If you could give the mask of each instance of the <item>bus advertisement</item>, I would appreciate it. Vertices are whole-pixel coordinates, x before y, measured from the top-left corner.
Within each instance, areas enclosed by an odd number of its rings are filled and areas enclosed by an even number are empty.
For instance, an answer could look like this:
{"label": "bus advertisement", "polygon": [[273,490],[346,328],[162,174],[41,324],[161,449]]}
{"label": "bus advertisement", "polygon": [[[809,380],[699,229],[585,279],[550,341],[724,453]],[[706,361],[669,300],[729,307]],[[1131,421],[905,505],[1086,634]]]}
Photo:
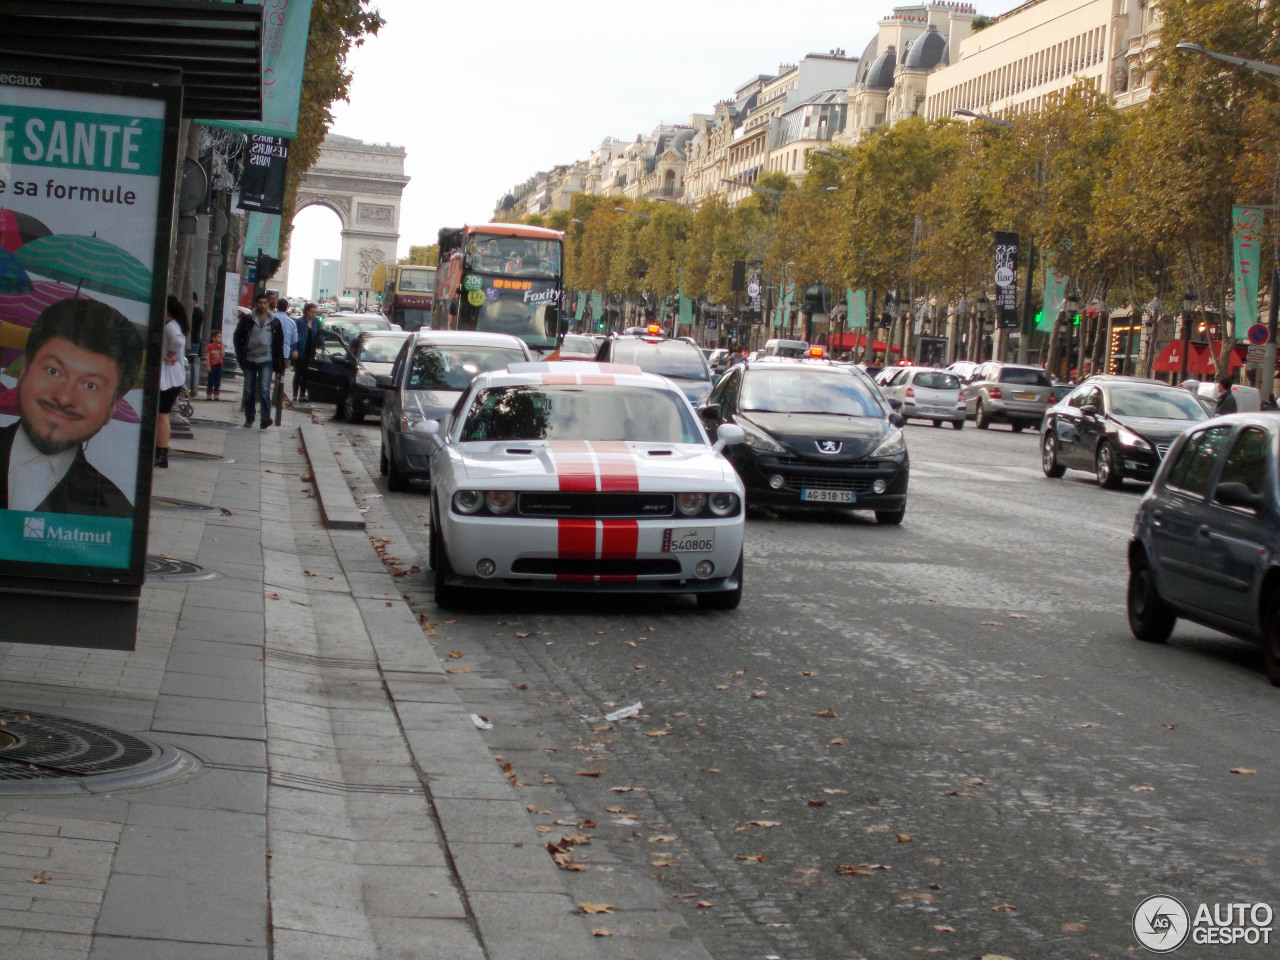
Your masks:
{"label": "bus advertisement", "polygon": [[562,333],[560,326],[562,294],[563,232],[515,223],[488,224],[442,229],[439,234],[440,262],[433,313],[435,329],[472,330],[511,334],[525,341],[533,352],[544,355],[557,349]]}
{"label": "bus advertisement", "polygon": [[387,284],[382,300],[382,310],[390,321],[408,332],[431,326],[431,318],[437,274],[436,266],[410,265],[389,265],[387,269]]}

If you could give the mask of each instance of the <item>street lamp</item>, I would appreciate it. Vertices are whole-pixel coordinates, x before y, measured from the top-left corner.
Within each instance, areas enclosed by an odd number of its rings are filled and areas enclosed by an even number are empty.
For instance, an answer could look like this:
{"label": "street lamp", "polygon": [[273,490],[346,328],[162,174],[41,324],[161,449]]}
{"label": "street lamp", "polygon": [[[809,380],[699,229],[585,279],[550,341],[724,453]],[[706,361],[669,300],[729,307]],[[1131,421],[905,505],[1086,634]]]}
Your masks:
{"label": "street lamp", "polygon": [[957,108],[952,110],[952,115],[968,119],[973,119],[985,121],[1007,128],[1013,128],[1015,124],[1006,120],[964,108]]}
{"label": "street lamp", "polygon": [[650,216],[640,212],[621,206],[617,206],[614,208],[615,212],[629,214],[635,216],[647,222],[651,220]]}
{"label": "street lamp", "polygon": [[855,162],[853,157],[846,154],[837,153],[821,148],[814,148],[809,151],[810,154],[814,154],[830,158],[839,161],[849,163]]}
{"label": "street lamp", "polygon": [[1189,346],[1190,342],[1191,322],[1191,314],[1195,308],[1198,298],[1193,289],[1189,288],[1182,298],[1182,335],[1181,339],[1182,345],[1182,354],[1180,364],[1180,376],[1183,381],[1187,380]]}
{"label": "street lamp", "polygon": [[1249,59],[1206,49],[1201,45],[1182,40],[1174,46],[1179,51],[1196,53],[1234,66],[1241,67],[1262,74],[1264,78],[1274,85],[1280,87],[1280,82],[1275,78],[1280,78],[1280,66],[1264,62]]}

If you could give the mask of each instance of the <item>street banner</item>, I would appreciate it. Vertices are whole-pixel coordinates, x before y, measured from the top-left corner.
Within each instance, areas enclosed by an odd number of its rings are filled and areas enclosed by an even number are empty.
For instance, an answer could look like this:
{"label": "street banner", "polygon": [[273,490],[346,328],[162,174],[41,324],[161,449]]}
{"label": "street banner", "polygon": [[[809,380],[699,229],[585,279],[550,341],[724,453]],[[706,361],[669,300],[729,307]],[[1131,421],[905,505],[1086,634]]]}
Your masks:
{"label": "street banner", "polygon": [[1045,256],[1044,304],[1037,327],[1040,332],[1051,332],[1055,321],[1063,302],[1067,285],[1067,277],[1053,270],[1048,256]]}
{"label": "street banner", "polygon": [[252,212],[249,214],[244,249],[245,259],[256,258],[260,252],[273,257],[278,257],[281,223],[280,215]]}
{"label": "street banner", "polygon": [[[25,82],[0,85],[0,470],[0,639],[132,650],[138,593],[144,576],[156,418],[180,96],[176,74],[148,73],[103,65],[77,67],[36,59],[6,63],[6,70]],[[87,615],[94,628],[81,637],[63,637],[80,601],[107,603],[107,612]],[[19,626],[26,604],[39,631],[25,634]],[[44,624],[36,607],[41,596],[55,613]]]}
{"label": "street banner", "polygon": [[994,266],[994,280],[997,290],[994,303],[997,310],[997,320],[999,328],[1012,329],[1018,328],[1017,307],[1017,263],[1019,247],[1019,238],[1016,233],[996,232],[995,237]]}
{"label": "street banner", "polygon": [[1235,205],[1232,209],[1235,288],[1235,330],[1239,331],[1257,322],[1258,281],[1260,248],[1262,240],[1263,212],[1260,207]]}
{"label": "street banner", "polygon": [[245,164],[239,188],[238,209],[278,215],[282,213],[286,182],[290,141],[277,137],[255,135],[248,138]]}
{"label": "street banner", "polygon": [[574,316],[575,324],[579,324],[583,321],[587,300],[587,291],[577,291],[576,307]]}
{"label": "street banner", "polygon": [[692,299],[681,295],[679,298],[678,313],[679,323],[683,325],[691,325],[694,320]]}
{"label": "street banner", "polygon": [[293,139],[297,137],[298,114],[312,5],[311,0],[250,0],[243,1],[264,6],[262,57],[262,121],[196,121],[204,124],[248,134],[258,134]]}
{"label": "street banner", "polygon": [[743,310],[744,318],[752,323],[761,323],[763,318],[763,285],[761,281],[761,272],[759,268],[754,268],[750,271],[748,281],[746,285],[747,300]]}
{"label": "street banner", "polygon": [[867,325],[867,315],[866,294],[865,290],[854,290],[848,287],[846,292],[847,314],[847,329],[865,329]]}
{"label": "street banner", "polygon": [[791,311],[794,300],[795,288],[794,282],[784,283],[782,290],[782,296],[778,308],[775,312],[774,323],[774,328],[780,328],[789,324]]}
{"label": "street banner", "polygon": [[603,303],[603,295],[601,291],[592,291],[591,306],[593,319],[597,322],[605,319]]}

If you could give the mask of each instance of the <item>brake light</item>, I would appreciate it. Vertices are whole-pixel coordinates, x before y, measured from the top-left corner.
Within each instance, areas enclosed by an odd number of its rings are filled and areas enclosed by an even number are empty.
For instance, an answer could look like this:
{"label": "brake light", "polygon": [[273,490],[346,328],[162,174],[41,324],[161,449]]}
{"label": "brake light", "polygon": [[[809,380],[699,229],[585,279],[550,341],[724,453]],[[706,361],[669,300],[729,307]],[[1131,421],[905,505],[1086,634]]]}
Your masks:
{"label": "brake light", "polygon": [[1048,398],[1048,404],[1052,404],[1056,403],[1056,398],[1055,394],[1051,391]]}
{"label": "brake light", "polygon": [[997,400],[1002,399],[1002,393],[1000,387],[991,387],[989,391],[989,395],[991,399],[995,399]]}
{"label": "brake light", "polygon": [[908,386],[905,391],[905,397],[910,398],[914,398],[915,395],[914,388],[910,386]]}

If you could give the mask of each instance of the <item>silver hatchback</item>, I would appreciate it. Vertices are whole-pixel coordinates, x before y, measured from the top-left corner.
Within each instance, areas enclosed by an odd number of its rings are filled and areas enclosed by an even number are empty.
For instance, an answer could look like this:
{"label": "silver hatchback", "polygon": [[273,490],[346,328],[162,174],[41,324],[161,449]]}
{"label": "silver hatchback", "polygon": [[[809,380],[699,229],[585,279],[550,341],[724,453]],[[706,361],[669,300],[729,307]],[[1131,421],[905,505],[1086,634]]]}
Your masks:
{"label": "silver hatchback", "polygon": [[390,374],[392,385],[385,391],[381,424],[380,472],[387,477],[389,489],[406,490],[411,479],[428,479],[430,456],[433,450],[430,439],[416,434],[413,427],[425,420],[439,420],[448,415],[478,373],[504,369],[510,364],[532,361],[533,357],[524,341],[510,335],[463,331],[420,330],[409,337],[397,358]]}
{"label": "silver hatchback", "polygon": [[985,430],[994,422],[1007,422],[1016,433],[1026,427],[1039,427],[1048,406],[1056,402],[1054,389],[1043,369],[1037,366],[1012,364],[998,361],[989,361],[978,366],[965,382],[964,393],[967,416],[972,416],[978,429]]}

